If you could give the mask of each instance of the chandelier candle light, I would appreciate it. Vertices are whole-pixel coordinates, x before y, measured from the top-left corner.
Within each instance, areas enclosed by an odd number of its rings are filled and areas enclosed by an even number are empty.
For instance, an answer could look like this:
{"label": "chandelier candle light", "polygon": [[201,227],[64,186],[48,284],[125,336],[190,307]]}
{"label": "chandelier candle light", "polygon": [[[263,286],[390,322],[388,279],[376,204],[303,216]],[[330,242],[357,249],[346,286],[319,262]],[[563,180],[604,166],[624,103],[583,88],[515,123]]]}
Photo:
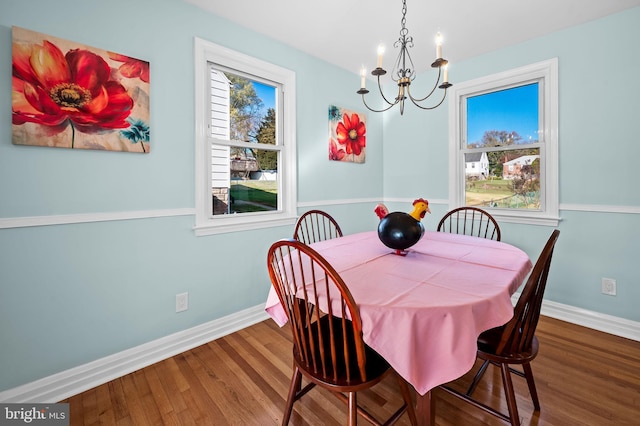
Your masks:
{"label": "chandelier candle light", "polygon": [[[388,73],[382,67],[384,47],[379,45],[377,53],[377,67],[370,73],[377,77],[378,87],[381,96],[388,106],[379,110],[372,108],[366,103],[365,96],[370,91],[366,89],[366,71],[363,66],[361,73],[361,88],[356,92],[362,95],[363,104],[372,112],[384,112],[398,104],[400,108],[400,115],[404,113],[404,102],[407,98],[411,100],[413,104],[422,109],[431,110],[441,105],[446,97],[447,88],[453,86],[448,81],[448,61],[442,58],[442,35],[438,32],[436,38],[436,60],[431,64],[431,68],[438,68],[438,77],[431,91],[424,98],[414,98],[410,91],[411,82],[416,78],[416,71],[408,49],[413,46],[413,37],[408,35],[408,30],[406,26],[406,15],[407,9],[406,0],[403,0],[402,15],[400,35],[399,39],[394,43],[394,47],[399,47],[400,51],[391,73],[392,80],[396,82],[398,87],[398,92],[394,101],[390,102],[383,93],[380,77]],[[442,98],[437,104],[430,106],[424,106],[419,104],[434,95],[436,88],[444,89]],[[439,83],[442,76],[442,84]]]}

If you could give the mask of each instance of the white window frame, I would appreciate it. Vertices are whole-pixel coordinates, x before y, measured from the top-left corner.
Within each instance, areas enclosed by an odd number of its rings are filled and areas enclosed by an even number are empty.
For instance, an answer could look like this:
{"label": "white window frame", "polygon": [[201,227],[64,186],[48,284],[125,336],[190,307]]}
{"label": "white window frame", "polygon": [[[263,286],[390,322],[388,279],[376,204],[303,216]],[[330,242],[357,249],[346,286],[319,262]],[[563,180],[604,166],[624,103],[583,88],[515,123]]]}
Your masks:
{"label": "white window frame", "polygon": [[457,83],[450,88],[451,94],[449,105],[449,196],[450,208],[465,206],[465,165],[463,147],[466,143],[466,121],[464,100],[469,96],[486,93],[539,81],[541,93],[539,107],[539,118],[542,130],[539,134],[542,179],[541,186],[541,210],[494,208],[483,208],[490,212],[498,221],[551,226],[557,226],[559,222],[558,137],[558,58],[553,58],[548,60],[465,82]]}
{"label": "white window frame", "polygon": [[[195,42],[195,188],[195,222],[194,231],[197,236],[281,226],[294,224],[297,218],[296,157],[296,77],[293,71],[275,65],[196,37]],[[278,211],[218,215],[212,215],[211,172],[211,145],[220,145],[220,139],[215,139],[211,136],[210,123],[210,68],[211,64],[247,75],[255,76],[258,81],[270,81],[282,89],[276,96],[277,124],[278,177]]]}

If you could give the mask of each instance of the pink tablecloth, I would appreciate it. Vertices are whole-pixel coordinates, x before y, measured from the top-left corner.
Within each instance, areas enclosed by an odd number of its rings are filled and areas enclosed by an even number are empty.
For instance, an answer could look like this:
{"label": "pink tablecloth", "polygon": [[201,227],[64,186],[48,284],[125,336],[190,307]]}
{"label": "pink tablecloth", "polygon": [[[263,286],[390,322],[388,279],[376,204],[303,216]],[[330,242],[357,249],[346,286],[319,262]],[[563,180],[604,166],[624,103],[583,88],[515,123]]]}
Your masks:
{"label": "pink tablecloth", "polygon": [[[504,243],[456,234],[426,232],[420,242],[410,248],[406,256],[398,256],[380,242],[376,232],[365,232],[312,244],[314,248],[330,262],[341,275],[359,306],[362,318],[364,341],[383,356],[393,368],[422,394],[439,385],[455,379],[466,373],[473,365],[476,355],[476,340],[482,331],[504,324],[512,317],[513,309],[510,296],[518,289],[532,267],[529,257],[520,249]],[[266,311],[281,327],[288,319],[272,287],[266,303]]]}

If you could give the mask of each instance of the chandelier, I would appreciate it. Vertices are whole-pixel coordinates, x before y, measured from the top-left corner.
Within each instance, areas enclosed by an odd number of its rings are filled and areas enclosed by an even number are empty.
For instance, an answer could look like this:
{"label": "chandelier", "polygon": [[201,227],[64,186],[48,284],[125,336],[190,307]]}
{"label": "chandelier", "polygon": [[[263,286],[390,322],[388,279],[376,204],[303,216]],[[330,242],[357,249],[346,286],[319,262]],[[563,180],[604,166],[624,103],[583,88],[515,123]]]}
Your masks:
{"label": "chandelier", "polygon": [[[398,91],[394,101],[390,102],[384,94],[382,88],[380,77],[388,72],[382,68],[382,61],[384,49],[381,45],[378,49],[377,67],[370,73],[377,78],[378,88],[382,98],[388,105],[379,110],[372,108],[366,103],[365,96],[370,91],[365,88],[366,71],[363,67],[361,71],[361,88],[356,92],[362,95],[363,104],[372,112],[384,112],[399,104],[401,116],[403,114],[405,99],[409,99],[416,106],[425,110],[432,110],[441,105],[446,97],[447,88],[453,86],[448,80],[447,60],[442,58],[442,37],[439,32],[436,37],[436,59],[430,66],[438,69],[438,77],[432,89],[426,96],[419,98],[412,96],[410,88],[412,82],[417,75],[408,48],[414,46],[413,37],[408,35],[408,30],[406,26],[406,15],[407,9],[406,0],[403,0],[401,27],[399,39],[394,43],[394,47],[399,47],[400,51],[391,73],[391,79],[397,83]],[[420,104],[431,97],[437,88],[443,89],[443,96],[437,104],[427,106]],[[442,76],[442,84],[439,83]]]}

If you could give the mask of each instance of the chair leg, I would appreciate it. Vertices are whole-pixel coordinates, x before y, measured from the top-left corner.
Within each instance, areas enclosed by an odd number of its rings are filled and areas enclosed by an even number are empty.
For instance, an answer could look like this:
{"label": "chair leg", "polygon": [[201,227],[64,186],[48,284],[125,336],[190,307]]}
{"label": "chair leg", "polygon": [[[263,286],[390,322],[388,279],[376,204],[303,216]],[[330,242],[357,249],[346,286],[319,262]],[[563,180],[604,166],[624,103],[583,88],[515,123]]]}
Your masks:
{"label": "chair leg", "polygon": [[411,397],[411,393],[407,384],[405,380],[401,376],[397,375],[398,382],[400,387],[401,393],[405,402],[407,406],[407,410],[411,425],[413,426],[417,425],[417,419],[414,404]]}
{"label": "chair leg", "polygon": [[294,365],[294,371],[292,377],[288,396],[284,414],[283,416],[282,425],[284,426],[288,425],[292,412],[294,401],[295,403],[297,393],[299,392],[301,387],[302,375],[298,367]]}
{"label": "chair leg", "polygon": [[527,364],[523,364],[523,368],[525,377],[526,378],[532,400],[536,411],[540,411],[540,406],[536,388],[532,370],[530,363],[525,363]]}
{"label": "chair leg", "polygon": [[501,368],[504,390],[508,408],[510,420],[512,426],[520,426],[519,417],[516,402],[515,393],[508,364],[501,364]]}
{"label": "chair leg", "polygon": [[476,374],[466,393],[467,396],[471,396],[472,394],[475,390],[486,370],[490,362],[489,360],[485,360],[480,368]]}
{"label": "chair leg", "polygon": [[357,407],[357,401],[356,392],[349,392],[348,397],[348,426],[357,426],[357,416],[358,412]]}

